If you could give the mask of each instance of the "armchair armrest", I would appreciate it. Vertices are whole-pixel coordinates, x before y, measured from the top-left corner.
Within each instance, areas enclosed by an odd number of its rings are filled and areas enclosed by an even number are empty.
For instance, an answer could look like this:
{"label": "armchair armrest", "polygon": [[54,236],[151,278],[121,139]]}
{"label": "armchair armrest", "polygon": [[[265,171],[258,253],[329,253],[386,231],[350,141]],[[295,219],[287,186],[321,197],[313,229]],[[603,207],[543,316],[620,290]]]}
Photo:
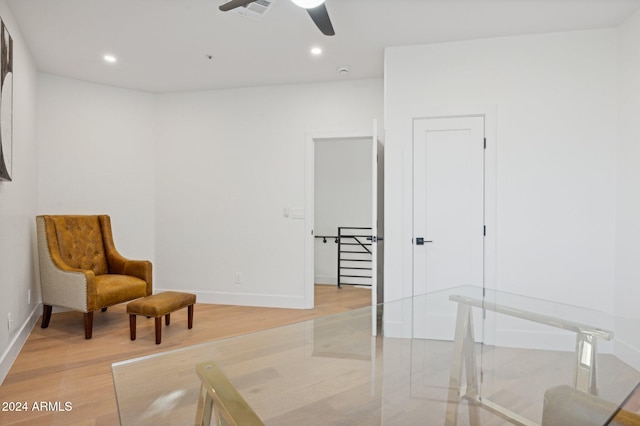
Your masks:
{"label": "armchair armrest", "polygon": [[110,269],[110,273],[115,273],[125,275],[133,276],[144,280],[147,284],[146,295],[152,295],[152,264],[150,261],[142,260],[131,260],[123,257],[114,248],[113,251],[107,251],[107,257]]}
{"label": "armchair armrest", "polygon": [[152,262],[144,260],[131,260],[126,258],[119,253],[115,247],[112,234],[110,219],[108,215],[98,215],[103,234],[103,241],[110,273],[133,276],[144,280],[147,284],[146,294],[151,296],[153,287],[152,282]]}

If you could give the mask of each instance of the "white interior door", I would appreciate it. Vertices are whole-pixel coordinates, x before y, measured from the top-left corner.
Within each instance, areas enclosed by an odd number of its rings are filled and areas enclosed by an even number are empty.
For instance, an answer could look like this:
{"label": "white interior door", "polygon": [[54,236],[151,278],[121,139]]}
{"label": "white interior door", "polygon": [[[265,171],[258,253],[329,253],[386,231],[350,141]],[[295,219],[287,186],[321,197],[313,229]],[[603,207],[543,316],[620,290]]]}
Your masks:
{"label": "white interior door", "polygon": [[373,242],[372,247],[372,305],[384,302],[384,282],[383,284],[384,268],[384,148],[379,138],[377,119],[373,122],[373,130],[371,155],[372,167],[372,184],[371,188],[372,194],[371,217]]}
{"label": "white interior door", "polygon": [[371,150],[371,171],[372,175],[371,196],[371,227],[372,231],[371,246],[371,255],[372,259],[371,264],[371,295],[372,305],[377,305],[377,294],[378,278],[377,274],[378,262],[378,246],[377,242],[378,238],[378,231],[377,227],[378,221],[378,147],[377,124],[374,120]]}
{"label": "white interior door", "polygon": [[[372,321],[372,335],[377,336],[377,310],[376,305],[384,301],[383,297],[384,285],[383,287],[384,247],[384,181],[384,151],[382,143],[379,140],[377,120],[374,119],[373,128],[371,158],[372,166],[371,206],[372,216],[371,224],[372,232],[372,239],[371,250],[372,256],[371,273],[372,281],[371,279]],[[375,345],[372,345],[372,350],[375,351]]]}
{"label": "white interior door", "polygon": [[484,152],[485,142],[483,117],[453,117],[449,118],[427,118],[414,120],[414,161],[413,261],[414,266],[413,295],[464,285],[483,286],[484,242]]}

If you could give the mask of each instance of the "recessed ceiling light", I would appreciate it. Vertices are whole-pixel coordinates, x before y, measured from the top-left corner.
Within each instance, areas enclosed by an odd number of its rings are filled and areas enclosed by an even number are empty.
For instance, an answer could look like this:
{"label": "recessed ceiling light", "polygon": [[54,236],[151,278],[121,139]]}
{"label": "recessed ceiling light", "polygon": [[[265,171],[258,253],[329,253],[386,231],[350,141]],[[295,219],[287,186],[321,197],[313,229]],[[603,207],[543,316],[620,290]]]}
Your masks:
{"label": "recessed ceiling light", "polygon": [[311,47],[310,53],[316,56],[321,55],[322,53],[322,49],[319,47],[313,47],[312,49]]}
{"label": "recessed ceiling light", "polygon": [[107,54],[103,56],[104,61],[110,63],[115,63],[117,60],[115,56],[108,54]]}

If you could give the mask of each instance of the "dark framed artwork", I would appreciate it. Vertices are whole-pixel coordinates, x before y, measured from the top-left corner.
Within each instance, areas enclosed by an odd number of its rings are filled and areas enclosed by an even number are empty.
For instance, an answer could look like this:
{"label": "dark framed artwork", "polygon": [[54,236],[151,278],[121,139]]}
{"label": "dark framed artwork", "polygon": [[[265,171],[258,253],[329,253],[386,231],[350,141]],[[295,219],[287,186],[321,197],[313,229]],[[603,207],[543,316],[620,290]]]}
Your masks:
{"label": "dark framed artwork", "polygon": [[11,181],[13,173],[12,165],[13,153],[12,141],[13,91],[13,41],[5,25],[4,21],[0,20],[1,25],[0,46],[0,147],[0,180],[7,181]]}

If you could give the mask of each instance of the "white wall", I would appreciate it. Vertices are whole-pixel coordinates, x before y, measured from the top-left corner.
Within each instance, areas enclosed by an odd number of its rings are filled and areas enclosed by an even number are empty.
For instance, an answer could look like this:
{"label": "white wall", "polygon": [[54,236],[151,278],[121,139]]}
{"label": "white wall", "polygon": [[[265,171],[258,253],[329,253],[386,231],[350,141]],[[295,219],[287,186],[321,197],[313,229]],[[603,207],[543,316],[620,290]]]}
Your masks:
{"label": "white wall", "polygon": [[[156,276],[157,288],[195,291],[202,302],[299,307],[304,307],[304,275],[305,221],[282,215],[285,208],[302,209],[305,205],[305,134],[371,128],[373,119],[382,116],[382,80],[363,81],[278,86],[162,95],[158,97]],[[242,273],[242,284],[235,283],[236,273]]]}
{"label": "white wall", "polygon": [[619,318],[616,323],[616,354],[640,370],[640,359],[637,355],[640,351],[640,311],[637,306],[640,299],[640,269],[639,265],[640,253],[640,130],[637,124],[640,113],[640,40],[640,11],[623,23],[619,28],[618,94],[619,98],[619,134],[617,172],[616,259],[615,282],[615,311]]}
{"label": "white wall", "polygon": [[600,30],[490,39],[387,49],[385,57],[386,173],[385,300],[411,295],[411,120],[402,113],[410,105],[419,108],[488,105],[496,108],[497,156],[497,205],[497,270],[495,287],[501,290],[611,311],[613,306],[616,128],[616,30]]}
{"label": "white wall", "polygon": [[44,74],[39,74],[39,172],[39,213],[44,214],[110,214],[115,243],[120,253],[129,258],[154,260],[155,240],[155,95],[141,92],[90,83]]}
{"label": "white wall", "polygon": [[[336,236],[340,226],[361,227],[371,227],[372,189],[372,172],[371,168],[372,138],[358,138],[356,139],[318,139],[314,142],[315,150],[314,231],[316,235]],[[330,237],[325,244],[320,238],[315,240],[314,274],[316,283],[337,284],[337,244]]]}
{"label": "white wall", "polygon": [[[37,186],[38,178],[36,121],[37,117],[37,81],[35,65],[5,1],[0,1],[0,16],[4,21],[14,41],[13,121],[13,182],[0,182],[0,290],[2,294],[0,298],[0,382],[2,381],[40,313],[38,309],[39,289],[36,278],[34,242],[35,238],[35,216],[37,212]],[[8,331],[7,318],[10,312],[13,318],[12,329]],[[31,290],[32,294],[31,303],[27,304],[27,293]]]}
{"label": "white wall", "polygon": [[[39,78],[40,186],[40,213],[107,213],[111,215],[116,246],[126,257],[151,259],[154,263],[154,286],[156,291],[171,289],[193,291],[205,302],[301,307],[303,295],[304,247],[303,220],[283,218],[283,207],[304,208],[304,146],[306,132],[370,127],[373,118],[382,115],[382,80],[341,83],[284,86],[160,95],[155,95],[43,74]],[[234,284],[236,271],[242,274],[242,284]]]}

